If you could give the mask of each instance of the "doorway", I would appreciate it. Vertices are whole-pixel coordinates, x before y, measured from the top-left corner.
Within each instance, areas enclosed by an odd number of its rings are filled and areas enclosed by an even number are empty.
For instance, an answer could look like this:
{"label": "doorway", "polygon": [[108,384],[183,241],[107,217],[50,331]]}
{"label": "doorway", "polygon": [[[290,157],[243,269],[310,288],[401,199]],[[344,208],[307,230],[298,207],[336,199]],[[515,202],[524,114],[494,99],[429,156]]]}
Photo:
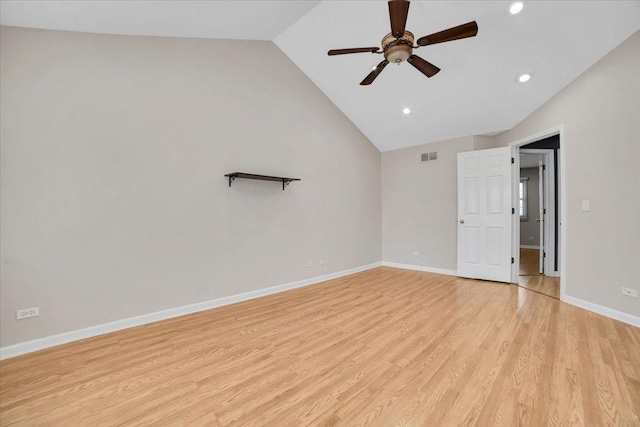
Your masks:
{"label": "doorway", "polygon": [[514,233],[514,270],[512,274],[512,283],[535,292],[560,300],[561,290],[561,280],[560,276],[561,264],[561,198],[560,135],[559,131],[552,134],[521,141],[512,145],[515,163],[513,181],[516,210],[513,227]]}

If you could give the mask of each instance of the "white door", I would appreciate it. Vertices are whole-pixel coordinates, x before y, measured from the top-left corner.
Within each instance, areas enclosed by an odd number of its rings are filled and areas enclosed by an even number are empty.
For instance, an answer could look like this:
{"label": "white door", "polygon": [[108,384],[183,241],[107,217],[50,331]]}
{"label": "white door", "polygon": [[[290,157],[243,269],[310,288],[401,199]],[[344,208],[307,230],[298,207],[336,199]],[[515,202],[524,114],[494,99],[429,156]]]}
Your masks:
{"label": "white door", "polygon": [[539,273],[544,274],[545,241],[545,235],[544,231],[545,225],[545,184],[544,175],[545,169],[544,164],[544,160],[541,155],[539,162],[539,211],[538,215],[539,227]]}
{"label": "white door", "polygon": [[512,171],[510,147],[458,153],[458,276],[504,282],[511,282],[512,192]]}

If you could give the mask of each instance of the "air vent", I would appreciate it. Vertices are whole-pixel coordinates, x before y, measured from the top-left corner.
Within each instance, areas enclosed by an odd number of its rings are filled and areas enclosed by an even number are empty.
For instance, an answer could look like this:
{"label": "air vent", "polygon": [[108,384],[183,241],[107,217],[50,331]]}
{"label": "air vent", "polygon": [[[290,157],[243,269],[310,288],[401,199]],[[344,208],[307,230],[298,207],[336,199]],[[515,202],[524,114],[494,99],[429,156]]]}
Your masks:
{"label": "air vent", "polygon": [[424,162],[430,162],[437,161],[438,157],[438,153],[436,152],[432,152],[428,153],[422,153],[421,156],[421,161]]}

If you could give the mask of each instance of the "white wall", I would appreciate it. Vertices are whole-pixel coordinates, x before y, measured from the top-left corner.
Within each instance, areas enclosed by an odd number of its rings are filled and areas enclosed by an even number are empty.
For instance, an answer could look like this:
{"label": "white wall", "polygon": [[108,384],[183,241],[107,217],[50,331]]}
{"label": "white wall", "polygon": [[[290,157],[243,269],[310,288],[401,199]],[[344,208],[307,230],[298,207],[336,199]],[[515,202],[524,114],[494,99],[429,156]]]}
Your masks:
{"label": "white wall", "polygon": [[[2,27],[0,35],[1,145],[1,342],[3,346],[102,323],[294,281],[377,262],[381,259],[380,153],[293,63],[271,42],[229,41],[98,35]],[[299,177],[303,181],[291,184],[284,192],[278,183],[237,180],[230,189],[223,174],[238,171]],[[15,309],[40,306],[41,317],[15,321]],[[321,258],[327,259],[327,266],[317,265]],[[312,268],[304,267],[307,260],[315,262]]]}
{"label": "white wall", "polygon": [[[621,286],[640,289],[640,265],[638,261],[640,252],[640,222],[636,220],[640,207],[640,177],[638,173],[640,162],[640,40],[640,31],[629,38],[541,107],[511,130],[496,137],[502,145],[545,131],[559,125],[564,125],[564,138],[561,142],[561,154],[564,158],[563,172],[566,180],[566,221],[562,226],[566,228],[566,272],[563,278],[566,293],[570,296],[640,317],[640,300],[621,295]],[[590,212],[581,212],[581,202],[585,199],[590,200]]]}

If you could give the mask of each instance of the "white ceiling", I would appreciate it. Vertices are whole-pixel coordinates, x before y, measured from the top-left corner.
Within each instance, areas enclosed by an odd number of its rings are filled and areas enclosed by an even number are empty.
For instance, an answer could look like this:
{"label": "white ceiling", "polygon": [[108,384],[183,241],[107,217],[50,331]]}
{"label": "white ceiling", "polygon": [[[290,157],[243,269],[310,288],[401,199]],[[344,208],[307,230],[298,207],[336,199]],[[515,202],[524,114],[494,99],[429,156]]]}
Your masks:
{"label": "white ceiling", "polygon": [[[319,5],[276,38],[275,42],[355,124],[382,151],[474,134],[485,134],[510,129],[625,39],[640,28],[640,2],[590,1],[528,1],[522,13],[512,17],[504,14],[508,1],[445,1],[411,2],[407,28],[418,37],[474,20],[478,23],[479,31],[476,37],[421,48],[414,52],[443,70],[429,80],[407,63],[387,66],[371,86],[360,86],[359,83],[382,58],[370,53],[328,57],[326,53],[328,49],[374,46],[390,31],[387,5],[383,2],[345,1],[327,1]],[[533,74],[533,79],[526,84],[515,84],[516,75],[525,71]],[[413,110],[409,117],[400,112],[406,106]]]}
{"label": "white ceiling", "polygon": [[67,1],[51,0],[1,0],[0,5],[0,21],[2,25],[48,29],[112,34],[257,40],[272,40],[278,35],[317,5],[320,1],[258,1],[238,0],[234,1],[184,0],[126,0],[90,1],[76,0]]}
{"label": "white ceiling", "polygon": [[[0,5],[0,23],[4,25],[117,34],[237,39],[273,40],[289,57],[381,151],[474,134],[493,134],[513,127],[629,36],[640,29],[640,1],[527,1],[525,11],[514,17],[505,14],[508,1],[412,1],[406,28],[418,37],[470,21],[476,20],[480,29],[477,37],[420,48],[414,52],[443,70],[429,80],[408,64],[389,65],[371,86],[359,86],[360,82],[383,57],[369,53],[327,57],[328,49],[379,45],[381,38],[390,31],[386,1],[165,1],[2,1]],[[527,84],[517,84],[514,79],[521,72],[530,72],[535,77]],[[412,108],[412,115],[404,116],[401,111],[405,107]]]}

